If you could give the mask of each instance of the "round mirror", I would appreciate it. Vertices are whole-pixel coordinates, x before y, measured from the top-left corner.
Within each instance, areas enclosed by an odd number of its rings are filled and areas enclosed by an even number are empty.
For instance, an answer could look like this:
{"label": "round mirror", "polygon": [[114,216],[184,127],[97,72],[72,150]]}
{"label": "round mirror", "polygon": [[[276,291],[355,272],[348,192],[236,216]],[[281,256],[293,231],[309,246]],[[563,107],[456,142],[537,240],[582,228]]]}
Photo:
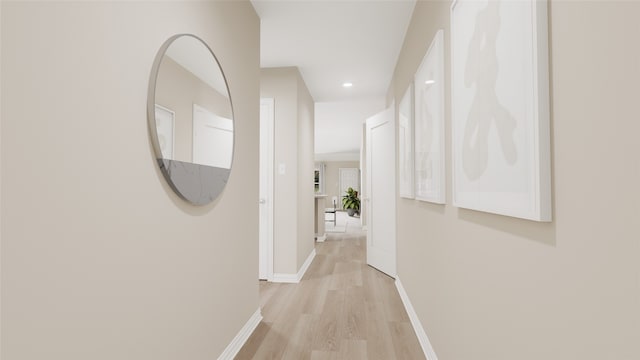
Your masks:
{"label": "round mirror", "polygon": [[198,37],[187,34],[173,36],[165,42],[158,52],[151,73],[147,111],[150,135],[158,165],[171,188],[183,199],[195,205],[205,205],[216,199],[227,183],[233,161],[234,133],[232,105],[225,77],[219,64],[210,48]]}

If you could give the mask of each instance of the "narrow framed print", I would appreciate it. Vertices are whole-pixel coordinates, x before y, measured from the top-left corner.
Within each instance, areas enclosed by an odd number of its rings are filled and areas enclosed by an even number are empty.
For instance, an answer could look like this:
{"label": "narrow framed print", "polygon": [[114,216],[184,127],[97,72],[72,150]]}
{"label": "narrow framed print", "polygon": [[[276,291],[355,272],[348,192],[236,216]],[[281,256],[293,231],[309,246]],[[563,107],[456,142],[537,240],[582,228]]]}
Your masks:
{"label": "narrow framed print", "polygon": [[398,138],[399,150],[398,154],[399,172],[399,196],[405,198],[414,199],[414,162],[413,131],[412,83],[410,84],[399,104],[398,114],[399,118],[399,127]]}
{"label": "narrow framed print", "polygon": [[445,204],[445,183],[444,110],[444,67],[443,30],[438,30],[414,78],[415,108],[415,124],[414,128],[415,138],[415,199],[441,204]]}

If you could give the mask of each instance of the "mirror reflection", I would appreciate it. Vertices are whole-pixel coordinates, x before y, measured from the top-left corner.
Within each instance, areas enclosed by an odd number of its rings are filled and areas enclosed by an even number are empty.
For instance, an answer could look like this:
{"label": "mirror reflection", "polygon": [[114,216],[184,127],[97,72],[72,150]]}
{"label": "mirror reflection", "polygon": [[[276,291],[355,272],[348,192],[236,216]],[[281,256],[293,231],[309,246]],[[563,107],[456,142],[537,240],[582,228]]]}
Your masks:
{"label": "mirror reflection", "polygon": [[216,61],[207,47],[199,39],[189,36],[181,36],[171,43],[161,61],[156,82],[155,102],[156,106],[156,124],[159,143],[163,158],[229,169],[231,165],[233,142],[233,124],[228,91],[224,79]]}
{"label": "mirror reflection", "polygon": [[176,193],[189,202],[200,205],[210,202],[221,192],[228,178],[233,159],[234,131],[232,108],[225,77],[213,53],[203,41],[192,35],[176,35],[168,40],[159,51],[152,73],[149,102],[149,120],[152,140],[159,165],[165,177]]}

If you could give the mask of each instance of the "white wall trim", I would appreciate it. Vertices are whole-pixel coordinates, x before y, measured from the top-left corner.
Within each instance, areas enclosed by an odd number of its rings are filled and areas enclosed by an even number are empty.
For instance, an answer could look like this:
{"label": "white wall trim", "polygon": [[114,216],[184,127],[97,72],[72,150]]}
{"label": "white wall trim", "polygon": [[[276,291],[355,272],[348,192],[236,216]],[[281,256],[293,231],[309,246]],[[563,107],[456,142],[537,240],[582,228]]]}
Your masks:
{"label": "white wall trim", "polygon": [[357,151],[349,151],[351,152],[328,153],[318,153],[314,154],[314,159],[316,162],[323,161],[360,161],[360,153]]}
{"label": "white wall trim", "polygon": [[272,282],[279,283],[298,283],[299,281],[297,278],[297,274],[281,273],[274,273],[273,276]]}
{"label": "white wall trim", "polygon": [[314,248],[299,270],[297,274],[277,273],[273,273],[273,282],[284,283],[299,283],[302,278],[311,264],[316,255],[316,250]]}
{"label": "white wall trim", "polygon": [[308,269],[316,255],[316,251],[315,248],[314,248],[309,255],[299,270],[297,276],[298,282],[300,281]]}
{"label": "white wall trim", "polygon": [[399,278],[399,276],[396,276],[395,284],[408,315],[415,332],[426,358],[430,360],[438,360],[435,352],[419,319]]}
{"label": "white wall trim", "polygon": [[263,318],[259,307],[242,328],[223,352],[218,358],[218,360],[232,360],[238,353],[242,347],[259,324]]}

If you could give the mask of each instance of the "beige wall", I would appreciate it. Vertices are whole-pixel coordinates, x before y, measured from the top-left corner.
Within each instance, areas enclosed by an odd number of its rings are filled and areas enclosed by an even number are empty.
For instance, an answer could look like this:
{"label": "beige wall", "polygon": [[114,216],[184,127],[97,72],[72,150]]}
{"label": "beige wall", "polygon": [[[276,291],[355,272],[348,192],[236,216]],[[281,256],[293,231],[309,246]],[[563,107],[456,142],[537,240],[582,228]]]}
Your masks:
{"label": "beige wall", "polygon": [[[550,2],[550,23],[552,118],[552,145],[554,197],[554,222],[539,223],[452,207],[450,188],[445,206],[398,198],[398,274],[440,359],[519,359],[640,359],[640,231],[637,224],[640,211],[640,169],[637,159],[640,149],[637,101],[640,78],[640,50],[635,41],[640,35],[637,18],[640,13],[640,4],[631,2]],[[398,104],[437,29],[445,28],[446,79],[449,84],[449,24],[450,2],[417,2],[393,80],[393,94]],[[446,138],[451,139],[450,100],[447,96]],[[451,164],[451,150],[448,142],[446,154],[447,164]],[[451,184],[451,168],[447,167],[447,183]]]}
{"label": "beige wall", "polygon": [[[2,160],[2,257],[2,359],[216,359],[258,307],[257,273],[258,238],[259,20],[249,2],[154,3],[6,2],[2,4]],[[172,192],[157,167],[150,144],[146,115],[147,89],[152,64],[159,46],[172,35],[185,32],[197,34],[211,46],[227,74],[236,117],[235,163],[226,189],[213,204],[203,207],[188,206]]]}
{"label": "beige wall", "polygon": [[[293,67],[271,68],[261,69],[261,98],[274,98],[275,112],[274,193],[274,273],[285,274],[296,274],[303,262],[313,249],[314,236],[313,141],[313,100],[308,93],[297,68]],[[283,164],[286,172],[282,175],[278,170]]]}
{"label": "beige wall", "polygon": [[[274,154],[274,273],[297,273],[297,228],[296,224],[297,212],[297,154],[297,102],[297,87],[295,77],[296,68],[287,68],[283,69],[261,69],[260,92],[262,98],[274,98],[275,115],[274,120],[274,142],[275,146]],[[278,169],[280,165],[285,165],[285,173],[281,174]]]}
{"label": "beige wall", "polygon": [[324,162],[325,166],[325,194],[327,194],[327,198],[326,203],[327,207],[332,207],[332,199],[335,195],[338,200],[337,206],[340,210],[342,207],[342,196],[345,195],[344,189],[340,189],[339,168],[359,168],[359,161],[328,161]]}
{"label": "beige wall", "polygon": [[167,56],[164,56],[159,69],[156,85],[156,104],[175,112],[174,139],[174,160],[193,162],[193,105],[197,104],[212,113],[228,119],[232,118],[231,106],[228,98]]}
{"label": "beige wall", "polygon": [[298,97],[298,133],[297,142],[298,164],[298,179],[297,234],[298,243],[297,252],[297,268],[300,268],[313,250],[315,243],[315,215],[314,162],[314,130],[315,126],[314,119],[314,100],[311,95],[298,70],[296,73]]}

